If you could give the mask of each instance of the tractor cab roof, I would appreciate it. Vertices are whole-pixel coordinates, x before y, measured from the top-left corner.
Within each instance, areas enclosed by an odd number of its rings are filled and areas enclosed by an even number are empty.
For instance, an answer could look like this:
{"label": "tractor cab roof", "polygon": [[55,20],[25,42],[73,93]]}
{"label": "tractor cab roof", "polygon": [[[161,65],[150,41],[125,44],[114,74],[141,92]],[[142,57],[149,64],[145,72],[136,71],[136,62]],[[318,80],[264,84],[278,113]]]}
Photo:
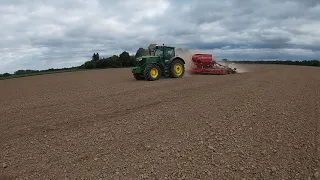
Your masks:
{"label": "tractor cab roof", "polygon": [[[149,50],[154,51],[155,49],[159,49],[159,48],[163,47],[163,45],[155,44],[150,44],[148,48]],[[176,47],[164,45],[164,47],[170,48],[174,49]]]}
{"label": "tractor cab roof", "polygon": [[[170,46],[165,45],[163,46],[165,47],[172,48],[176,48],[172,46]],[[163,45],[156,45],[155,47],[162,47]]]}

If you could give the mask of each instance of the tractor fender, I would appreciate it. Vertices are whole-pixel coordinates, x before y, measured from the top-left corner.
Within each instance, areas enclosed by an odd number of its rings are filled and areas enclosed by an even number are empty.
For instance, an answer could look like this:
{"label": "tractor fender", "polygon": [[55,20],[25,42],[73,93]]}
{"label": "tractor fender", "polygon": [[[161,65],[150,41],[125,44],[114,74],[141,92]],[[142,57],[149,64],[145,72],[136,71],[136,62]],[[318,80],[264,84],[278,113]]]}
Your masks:
{"label": "tractor fender", "polygon": [[170,63],[171,62],[178,59],[179,60],[180,60],[185,64],[184,58],[183,60],[181,57],[174,57],[170,59]]}

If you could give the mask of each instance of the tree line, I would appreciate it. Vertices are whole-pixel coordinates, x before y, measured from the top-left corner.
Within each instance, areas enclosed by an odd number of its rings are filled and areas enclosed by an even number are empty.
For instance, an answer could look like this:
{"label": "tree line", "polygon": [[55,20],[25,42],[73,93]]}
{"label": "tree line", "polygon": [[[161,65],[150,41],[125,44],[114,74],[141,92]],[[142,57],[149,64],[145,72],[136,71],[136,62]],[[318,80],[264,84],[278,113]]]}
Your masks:
{"label": "tree line", "polygon": [[35,74],[40,74],[58,72],[73,71],[77,70],[92,69],[114,68],[131,67],[132,67],[136,65],[135,58],[142,56],[147,55],[149,54],[148,50],[140,47],[136,52],[134,55],[130,55],[129,53],[125,51],[118,55],[114,55],[106,58],[104,57],[100,57],[99,53],[94,53],[92,56],[91,60],[85,62],[82,65],[68,68],[52,68],[44,70],[29,70],[31,69],[23,70],[18,70],[16,71],[12,74],[8,73],[0,74],[0,78],[6,78],[12,76],[23,76]]}
{"label": "tree line", "polygon": [[[129,54],[129,53],[125,51],[118,55],[114,55],[109,57],[100,57],[99,53],[93,53],[91,60],[87,61],[83,64],[79,66],[67,68],[52,68],[45,70],[17,70],[12,74],[8,73],[0,74],[0,78],[14,76],[20,76],[36,74],[41,74],[55,72],[73,71],[77,70],[92,69],[115,68],[132,67],[136,65],[135,59],[138,57],[149,54],[148,50],[140,47],[133,56]],[[278,60],[264,60],[252,61],[245,60],[241,61],[228,61],[241,64],[274,64],[291,65],[314,66],[320,67],[320,60],[312,60],[294,61],[288,60],[284,61]],[[227,60],[226,58],[221,60]]]}
{"label": "tree line", "polygon": [[240,64],[272,64],[289,65],[293,65],[310,66],[320,66],[320,61],[318,60],[309,60],[297,61],[287,60],[283,61],[279,60],[266,60],[252,61],[248,61],[244,60],[242,61],[232,61],[232,62]]}
{"label": "tree line", "polygon": [[92,55],[92,59],[90,61],[86,61],[86,62],[77,68],[82,69],[92,69],[111,68],[117,68],[128,67],[132,67],[136,65],[135,59],[138,57],[145,55],[148,55],[148,51],[147,50],[143,48],[139,48],[136,53],[135,55],[131,55],[127,52],[125,51],[123,52],[119,55],[115,55],[105,58],[103,57],[102,59],[99,54],[100,53],[95,53]]}

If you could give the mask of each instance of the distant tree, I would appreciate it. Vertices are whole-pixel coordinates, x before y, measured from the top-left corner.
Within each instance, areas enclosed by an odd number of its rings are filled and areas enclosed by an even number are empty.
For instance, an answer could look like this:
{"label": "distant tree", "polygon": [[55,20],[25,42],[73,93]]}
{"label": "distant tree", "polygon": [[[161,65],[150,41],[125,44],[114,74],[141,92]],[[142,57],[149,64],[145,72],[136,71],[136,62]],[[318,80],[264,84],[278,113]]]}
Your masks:
{"label": "distant tree", "polygon": [[130,66],[135,66],[136,64],[136,58],[133,54],[131,57],[130,55]]}
{"label": "distant tree", "polygon": [[92,61],[88,61],[84,63],[84,68],[87,69],[93,69],[94,67],[94,66]]}
{"label": "distant tree", "polygon": [[95,52],[92,56],[92,60],[93,62],[96,58],[96,56]]}
{"label": "distant tree", "polygon": [[121,62],[119,60],[119,56],[115,55],[112,56],[108,58],[109,63],[109,67],[113,68],[117,68],[121,67]]}
{"label": "distant tree", "polygon": [[119,60],[121,64],[121,67],[126,67],[130,66],[130,56],[128,52],[125,51],[123,52],[119,55]]}
{"label": "distant tree", "polygon": [[145,48],[140,47],[137,51],[135,55],[135,57],[140,57],[146,55],[148,55],[148,50],[144,49]]}
{"label": "distant tree", "polygon": [[16,75],[26,74],[26,71],[24,70],[18,70],[13,73]]}
{"label": "distant tree", "polygon": [[98,53],[94,53],[92,57],[92,61],[97,61],[101,58],[99,58],[99,54]]}
{"label": "distant tree", "polygon": [[7,77],[12,75],[9,73],[4,73],[3,75],[2,73],[2,77]]}
{"label": "distant tree", "polygon": [[105,68],[106,67],[103,60],[98,60],[97,62],[96,60],[95,67],[96,68]]}
{"label": "distant tree", "polygon": [[96,54],[96,59],[94,60],[100,60],[99,53]]}

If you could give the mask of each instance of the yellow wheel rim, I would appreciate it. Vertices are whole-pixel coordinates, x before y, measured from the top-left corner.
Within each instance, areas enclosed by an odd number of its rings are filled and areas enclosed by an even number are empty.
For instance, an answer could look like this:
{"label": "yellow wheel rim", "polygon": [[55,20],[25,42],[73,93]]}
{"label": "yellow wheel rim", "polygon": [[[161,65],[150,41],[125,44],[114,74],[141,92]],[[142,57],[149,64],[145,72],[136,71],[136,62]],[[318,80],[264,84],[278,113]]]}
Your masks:
{"label": "yellow wheel rim", "polygon": [[176,75],[180,76],[182,74],[183,70],[183,68],[181,64],[178,63],[174,65],[174,71]]}
{"label": "yellow wheel rim", "polygon": [[156,68],[152,68],[150,72],[151,77],[153,78],[157,78],[158,74],[158,69]]}

